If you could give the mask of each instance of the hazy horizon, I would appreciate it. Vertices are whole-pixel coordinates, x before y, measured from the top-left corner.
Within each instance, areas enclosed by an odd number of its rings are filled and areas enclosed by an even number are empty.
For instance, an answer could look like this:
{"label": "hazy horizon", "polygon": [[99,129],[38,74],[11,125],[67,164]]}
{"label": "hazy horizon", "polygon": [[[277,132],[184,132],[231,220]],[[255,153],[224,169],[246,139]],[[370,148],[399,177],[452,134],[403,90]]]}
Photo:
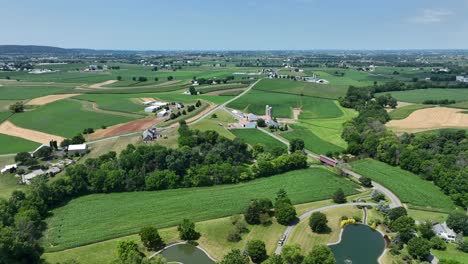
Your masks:
{"label": "hazy horizon", "polygon": [[442,2],[433,0],[389,1],[358,0],[354,1],[322,0],[273,0],[266,3],[258,0],[220,1],[211,0],[199,1],[174,0],[170,1],[156,0],[112,1],[108,0],[98,1],[85,0],[75,3],[56,0],[34,1],[7,1],[1,5],[5,10],[2,15],[3,21],[15,21],[3,29],[3,33],[0,37],[0,43],[15,45],[41,45],[68,48],[81,48],[103,50],[126,50],[143,51],[147,50],[188,51],[237,51],[250,50],[254,51],[291,50],[295,51],[326,50],[458,50],[468,48],[468,0],[449,0]]}

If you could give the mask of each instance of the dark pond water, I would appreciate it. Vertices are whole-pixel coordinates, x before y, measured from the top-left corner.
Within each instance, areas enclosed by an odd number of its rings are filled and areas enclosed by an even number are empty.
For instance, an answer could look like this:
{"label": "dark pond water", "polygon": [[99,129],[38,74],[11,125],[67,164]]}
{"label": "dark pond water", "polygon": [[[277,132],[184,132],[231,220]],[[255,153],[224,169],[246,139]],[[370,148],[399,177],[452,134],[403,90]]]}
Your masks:
{"label": "dark pond water", "polygon": [[341,242],[339,244],[331,245],[330,247],[337,261],[336,264],[377,264],[379,256],[381,255],[385,247],[385,242],[383,237],[379,232],[372,229],[366,225],[359,224],[355,225],[347,225],[343,231]]}
{"label": "dark pond water", "polygon": [[214,264],[214,262],[201,250],[194,246],[186,244],[180,244],[171,247],[165,250],[161,253],[164,258],[166,258],[168,262],[177,262],[185,264]]}

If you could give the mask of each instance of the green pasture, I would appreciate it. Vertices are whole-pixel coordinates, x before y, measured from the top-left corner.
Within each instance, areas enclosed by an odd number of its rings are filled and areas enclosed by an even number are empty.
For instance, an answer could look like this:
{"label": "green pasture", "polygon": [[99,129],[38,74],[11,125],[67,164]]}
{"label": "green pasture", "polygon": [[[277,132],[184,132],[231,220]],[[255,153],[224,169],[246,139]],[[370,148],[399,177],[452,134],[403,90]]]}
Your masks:
{"label": "green pasture", "polygon": [[413,207],[422,207],[428,209],[434,209],[438,210],[449,211],[455,208],[455,206],[450,198],[446,195],[436,186],[432,183],[421,178],[417,175],[399,168],[391,166],[382,162],[370,159],[364,159],[352,163],[352,167],[354,171],[362,175],[370,178],[380,183],[391,190],[400,198],[402,202],[407,203]]}
{"label": "green pasture", "polygon": [[237,137],[241,139],[248,144],[252,146],[256,144],[262,145],[266,151],[270,151],[276,148],[287,149],[288,146],[272,137],[261,131],[257,129],[234,129],[229,131]]}
{"label": "green pasture", "polygon": [[42,145],[40,143],[34,142],[20,138],[3,134],[0,134],[0,154],[8,154],[21,152],[28,151],[32,151],[36,149],[39,145]]}
{"label": "green pasture", "polygon": [[284,132],[286,133],[281,134],[285,139],[291,140],[297,138],[303,139],[305,144],[305,148],[315,153],[320,154],[324,154],[329,151],[334,152],[340,152],[345,149],[321,138],[312,132],[310,128],[300,124],[290,124],[292,131]]}
{"label": "green pasture", "polygon": [[66,137],[72,137],[81,132],[86,128],[92,128],[97,129],[104,125],[109,126],[134,120],[135,118],[128,117],[121,115],[106,114],[83,109],[83,104],[75,100],[65,99],[42,106],[32,111],[16,114],[9,118],[11,122],[18,126],[26,128]]}
{"label": "green pasture", "polygon": [[178,225],[182,218],[189,218],[194,221],[199,221],[227,216],[242,212],[250,200],[254,198],[274,198],[277,191],[281,188],[285,189],[294,204],[326,199],[331,197],[337,188],[342,188],[347,195],[357,193],[356,185],[344,178],[338,176],[327,170],[320,168],[304,169],[240,184],[209,187],[146,192],[115,193],[109,194],[95,194],[82,197],[72,200],[66,205],[52,211],[52,216],[46,220],[48,227],[45,233],[43,244],[50,251],[55,251],[135,233],[143,226],[152,225],[160,228]]}
{"label": "green pasture", "polygon": [[307,96],[303,96],[291,94],[273,93],[253,89],[238,99],[227,105],[229,107],[241,110],[245,112],[251,112],[260,115],[265,115],[265,106],[269,105],[273,107],[273,116],[279,118],[293,118],[292,108],[301,108],[302,112],[299,119],[330,118],[342,117],[343,113],[332,100]]}
{"label": "green pasture", "polygon": [[225,137],[230,139],[234,139],[235,137],[231,130],[226,129],[229,123],[236,123],[237,121],[232,115],[223,110],[219,110],[215,112],[217,118],[208,117],[195,124],[189,126],[193,129],[197,129],[203,131],[211,130],[217,132],[221,135]]}
{"label": "green pasture", "polygon": [[[0,198],[8,199],[13,191],[18,190],[24,189],[26,185],[19,185],[18,182],[19,178],[15,177],[14,174],[11,174],[8,173],[4,174],[0,174]],[[14,157],[8,157],[2,156],[4,157],[0,157],[0,168],[2,168],[6,165],[15,164]]]}
{"label": "green pasture", "polygon": [[468,109],[468,101],[462,101],[464,102],[460,102],[450,105],[448,106],[450,107],[459,108]]}
{"label": "green pasture", "polygon": [[413,105],[409,105],[399,108],[393,110],[389,112],[389,116],[390,116],[392,120],[399,120],[404,119],[410,115],[412,113],[417,110],[434,107],[435,106],[430,105],[414,104]]}
{"label": "green pasture", "polygon": [[[468,89],[452,89],[432,88],[427,89],[421,89],[404,91],[400,91],[390,92],[391,95],[399,101],[414,103],[421,103],[426,100],[444,100],[442,99],[454,100],[457,102],[468,101]],[[382,93],[380,94],[375,94],[377,96],[388,93]]]}

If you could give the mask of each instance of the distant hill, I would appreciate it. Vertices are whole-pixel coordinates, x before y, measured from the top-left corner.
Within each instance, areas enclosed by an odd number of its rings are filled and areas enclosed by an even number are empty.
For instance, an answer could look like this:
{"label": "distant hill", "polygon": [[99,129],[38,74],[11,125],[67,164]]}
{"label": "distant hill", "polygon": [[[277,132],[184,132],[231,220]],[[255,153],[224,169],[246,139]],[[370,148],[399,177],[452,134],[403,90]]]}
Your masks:
{"label": "distant hill", "polygon": [[0,45],[0,55],[27,55],[50,54],[66,54],[75,53],[71,50],[62,48],[48,46],[26,45]]}

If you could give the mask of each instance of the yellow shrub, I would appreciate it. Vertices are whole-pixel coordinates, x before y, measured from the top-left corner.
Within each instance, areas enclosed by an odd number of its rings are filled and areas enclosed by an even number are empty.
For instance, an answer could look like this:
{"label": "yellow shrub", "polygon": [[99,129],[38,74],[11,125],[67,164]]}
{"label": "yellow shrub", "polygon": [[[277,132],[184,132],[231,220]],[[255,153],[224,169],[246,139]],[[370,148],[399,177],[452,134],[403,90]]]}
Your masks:
{"label": "yellow shrub", "polygon": [[347,225],[349,224],[353,224],[356,223],[356,220],[352,218],[348,218],[350,219],[343,220],[341,221],[340,226],[342,228]]}

